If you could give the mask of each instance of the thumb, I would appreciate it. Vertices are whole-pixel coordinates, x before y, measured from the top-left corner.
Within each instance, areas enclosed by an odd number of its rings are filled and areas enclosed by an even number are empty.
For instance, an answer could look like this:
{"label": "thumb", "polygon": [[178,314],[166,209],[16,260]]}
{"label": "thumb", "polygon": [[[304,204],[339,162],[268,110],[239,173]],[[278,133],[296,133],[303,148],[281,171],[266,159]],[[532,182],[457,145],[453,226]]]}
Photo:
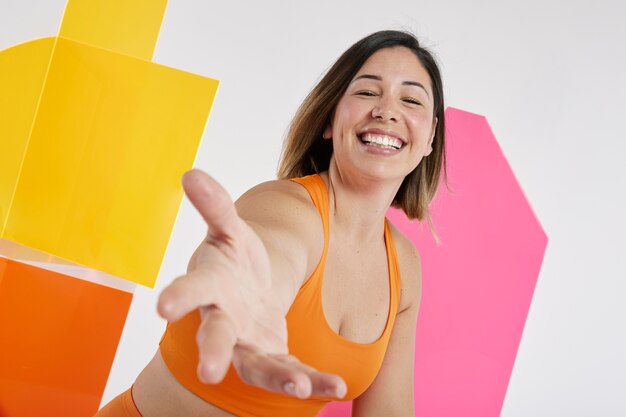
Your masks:
{"label": "thumb", "polygon": [[185,193],[191,202],[203,218],[209,228],[209,236],[216,238],[233,235],[238,231],[241,226],[241,220],[238,216],[233,202],[227,192],[219,183],[206,173],[198,169],[194,169],[187,172],[183,175],[182,182]]}

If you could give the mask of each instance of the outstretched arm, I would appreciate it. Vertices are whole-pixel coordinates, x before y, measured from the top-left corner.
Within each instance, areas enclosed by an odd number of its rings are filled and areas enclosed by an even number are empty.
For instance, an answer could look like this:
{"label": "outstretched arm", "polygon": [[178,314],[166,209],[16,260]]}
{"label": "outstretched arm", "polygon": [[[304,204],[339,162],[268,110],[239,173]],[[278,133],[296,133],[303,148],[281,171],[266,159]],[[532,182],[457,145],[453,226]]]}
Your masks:
{"label": "outstretched arm", "polygon": [[208,235],[191,258],[187,274],[178,278],[162,292],[158,304],[158,312],[169,321],[175,321],[197,308],[201,315],[201,324],[197,333],[199,352],[198,377],[208,383],[217,383],[222,380],[231,362],[244,382],[269,390],[305,398],[311,395],[328,395],[329,390],[341,398],[345,392],[345,384],[338,376],[317,372],[288,354],[285,316],[308,269],[311,248],[306,239],[306,222],[296,221],[302,212],[297,198],[286,192],[268,187],[247,193],[236,208],[226,191],[208,175],[197,170],[186,173],[182,180],[185,192],[208,226]]}

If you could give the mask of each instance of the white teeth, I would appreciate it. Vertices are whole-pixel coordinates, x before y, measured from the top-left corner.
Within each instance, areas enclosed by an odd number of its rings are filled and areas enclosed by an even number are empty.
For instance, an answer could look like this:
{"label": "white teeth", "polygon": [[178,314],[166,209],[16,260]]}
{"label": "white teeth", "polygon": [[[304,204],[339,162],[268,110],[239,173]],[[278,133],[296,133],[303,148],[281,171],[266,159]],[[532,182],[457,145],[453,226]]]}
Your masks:
{"label": "white teeth", "polygon": [[377,145],[378,147],[385,148],[400,149],[403,145],[402,141],[396,138],[387,136],[379,135],[375,135],[366,133],[361,136],[361,139],[364,143],[369,144]]}

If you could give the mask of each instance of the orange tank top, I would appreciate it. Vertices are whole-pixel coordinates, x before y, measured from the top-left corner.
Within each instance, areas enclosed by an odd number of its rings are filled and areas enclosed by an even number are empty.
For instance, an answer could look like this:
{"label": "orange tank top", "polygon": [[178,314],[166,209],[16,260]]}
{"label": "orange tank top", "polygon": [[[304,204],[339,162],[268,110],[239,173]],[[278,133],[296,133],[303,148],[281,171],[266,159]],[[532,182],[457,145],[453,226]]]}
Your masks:
{"label": "orange tank top", "polygon": [[[317,267],[299,290],[287,315],[288,341],[289,352],[303,362],[321,371],[338,374],[345,380],[348,390],[344,400],[351,400],[361,395],[374,380],[382,363],[398,309],[400,293],[400,275],[396,251],[389,225],[385,222],[384,232],[389,270],[390,302],[387,323],[379,339],[369,344],[356,343],[336,334],[326,321],[322,306],[322,284],[329,243],[329,201],[326,187],[319,174],[292,179],[306,188],[321,216],[324,230],[324,249]],[[199,313],[195,312],[174,323],[169,323],[160,344],[161,355],[169,369],[178,381],[193,393],[216,406],[241,417],[271,417],[314,416],[332,399],[320,397],[314,397],[303,400],[276,393],[269,392],[246,384],[240,380],[232,364],[225,378],[220,384],[208,385],[199,381],[196,375],[198,353],[195,337],[200,321]]]}

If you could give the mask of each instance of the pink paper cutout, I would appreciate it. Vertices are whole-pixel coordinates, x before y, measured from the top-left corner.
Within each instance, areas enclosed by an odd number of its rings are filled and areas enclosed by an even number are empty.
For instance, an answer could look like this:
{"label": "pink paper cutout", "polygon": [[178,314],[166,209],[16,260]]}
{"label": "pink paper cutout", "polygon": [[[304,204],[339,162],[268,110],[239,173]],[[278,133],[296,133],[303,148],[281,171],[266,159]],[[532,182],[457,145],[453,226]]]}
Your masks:
{"label": "pink paper cutout", "polygon": [[[390,220],[410,238],[419,250],[422,260],[423,292],[416,334],[415,371],[415,411],[420,417],[453,416],[484,417],[499,416],[502,406],[547,243],[547,237],[517,181],[484,117],[449,107],[446,111],[449,190],[441,187],[431,207],[432,218],[442,244],[437,245],[426,225],[408,221],[402,211],[391,209],[388,214]],[[331,403],[319,415],[325,417],[350,416],[351,403]]]}

